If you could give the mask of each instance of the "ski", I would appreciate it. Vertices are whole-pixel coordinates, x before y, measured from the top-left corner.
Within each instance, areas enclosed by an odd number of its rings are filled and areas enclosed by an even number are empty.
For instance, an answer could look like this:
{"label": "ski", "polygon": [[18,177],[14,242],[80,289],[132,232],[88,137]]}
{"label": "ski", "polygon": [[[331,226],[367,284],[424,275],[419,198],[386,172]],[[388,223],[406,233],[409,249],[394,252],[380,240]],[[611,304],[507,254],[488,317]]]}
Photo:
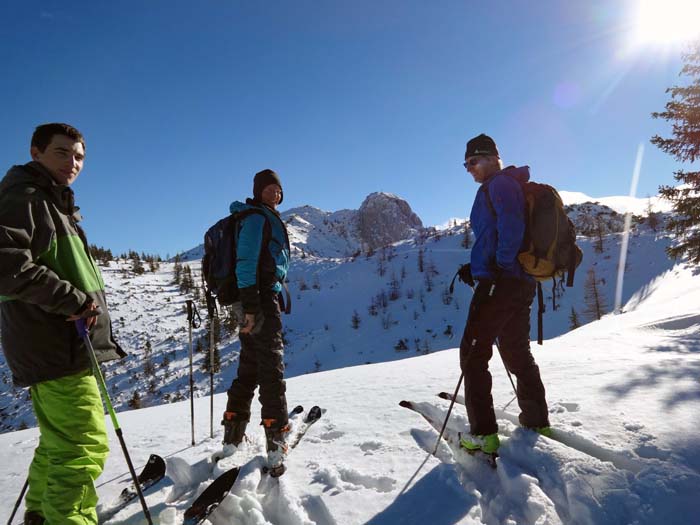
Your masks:
{"label": "ski", "polygon": [[[462,451],[472,457],[482,460],[493,469],[497,469],[497,464],[496,460],[498,457],[498,453],[486,453],[480,450],[468,450],[461,445],[461,433],[453,431],[452,429],[446,427],[442,435],[443,440],[448,444],[453,451],[456,450]],[[415,412],[420,415],[439,433],[442,427],[442,423],[429,414],[414,403],[410,401],[402,400],[399,405]]]}
{"label": "ski", "polygon": [[[185,512],[183,525],[198,525],[204,522],[219,505],[230,491],[237,480],[241,467],[239,466],[231,469],[225,472],[213,481],[192,504]],[[296,447],[312,425],[321,418],[323,411],[318,406],[314,406],[309,411],[304,419],[299,425],[297,429],[293,431],[288,450],[288,454]]]}
{"label": "ski", "polygon": [[310,427],[321,418],[323,412],[319,406],[313,406],[297,429],[293,431],[289,446],[290,450],[295,448],[299,443]]}
{"label": "ski", "polygon": [[[297,429],[293,429],[288,446],[288,453],[297,446],[311,426],[321,418],[322,414],[322,410],[317,406],[313,406]],[[270,472],[269,467],[263,467],[262,471],[266,474]]]}
{"label": "ski", "polygon": [[[141,472],[137,477],[142,493],[146,490],[159,482],[164,478],[166,470],[166,464],[163,458],[152,453],[148,461]],[[101,523],[109,519],[115,515],[131,502],[138,497],[138,493],[134,485],[131,481],[129,486],[123,489],[119,496],[105,508],[101,508],[98,514],[98,521]]]}
{"label": "ski", "polygon": [[185,512],[183,525],[196,525],[202,523],[218,506],[231,489],[237,478],[240,472],[240,467],[234,467],[216,478],[200,495]]}
{"label": "ski", "polygon": [[[551,434],[547,436],[537,434],[541,436],[554,441],[597,459],[603,462],[610,462],[618,468],[629,471],[636,474],[645,468],[644,463],[637,458],[602,446],[595,442],[574,432],[559,428],[553,428]],[[500,409],[495,409],[496,418],[506,419],[515,425],[531,432],[535,431],[521,426],[518,416]],[[453,399],[453,395],[447,392],[439,392],[438,397],[450,401]],[[459,395],[455,399],[456,403],[464,405],[464,400],[463,396]]]}

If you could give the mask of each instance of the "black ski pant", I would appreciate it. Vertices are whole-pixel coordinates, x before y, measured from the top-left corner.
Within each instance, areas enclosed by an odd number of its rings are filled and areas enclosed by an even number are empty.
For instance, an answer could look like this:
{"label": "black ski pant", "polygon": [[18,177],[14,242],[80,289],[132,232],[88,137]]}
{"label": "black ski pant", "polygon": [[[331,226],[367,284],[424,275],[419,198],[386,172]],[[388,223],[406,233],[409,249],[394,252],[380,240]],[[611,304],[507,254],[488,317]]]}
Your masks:
{"label": "black ski pant", "polygon": [[286,395],[286,385],[284,379],[284,352],[280,311],[277,294],[271,291],[260,292],[261,313],[264,317],[260,331],[256,334],[240,334],[241,347],[237,375],[228,391],[227,411],[236,412],[235,419],[248,421],[250,417],[250,409],[255,389],[259,385],[259,399],[262,406],[261,419],[275,419],[275,427],[280,428],[288,423]]}
{"label": "black ski pant", "polygon": [[493,345],[497,339],[505,366],[517,379],[517,398],[521,410],[520,423],[527,427],[549,426],[545,392],[538,367],[530,350],[530,310],[536,287],[535,281],[529,280],[501,278],[495,281],[480,280],[474,292],[464,333],[460,346],[460,365],[464,375],[466,408],[472,434],[483,435],[494,433],[498,430],[493,406],[492,391],[492,377],[489,371],[489,362],[493,353]]}

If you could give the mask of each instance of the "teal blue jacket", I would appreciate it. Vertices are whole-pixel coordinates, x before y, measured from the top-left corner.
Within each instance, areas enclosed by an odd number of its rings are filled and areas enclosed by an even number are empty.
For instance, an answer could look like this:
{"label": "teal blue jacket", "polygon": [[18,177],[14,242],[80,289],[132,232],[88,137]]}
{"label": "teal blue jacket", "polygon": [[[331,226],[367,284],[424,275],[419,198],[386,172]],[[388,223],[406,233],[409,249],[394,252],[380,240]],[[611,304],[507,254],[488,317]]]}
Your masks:
{"label": "teal blue jacket", "polygon": [[290,246],[286,226],[277,212],[257,201],[248,198],[245,204],[237,200],[230,205],[230,213],[237,213],[250,209],[258,209],[263,213],[254,213],[247,216],[240,223],[236,248],[236,276],[244,311],[248,313],[257,313],[260,308],[260,292],[268,289],[278,294],[282,289],[282,283],[287,275],[290,259]]}

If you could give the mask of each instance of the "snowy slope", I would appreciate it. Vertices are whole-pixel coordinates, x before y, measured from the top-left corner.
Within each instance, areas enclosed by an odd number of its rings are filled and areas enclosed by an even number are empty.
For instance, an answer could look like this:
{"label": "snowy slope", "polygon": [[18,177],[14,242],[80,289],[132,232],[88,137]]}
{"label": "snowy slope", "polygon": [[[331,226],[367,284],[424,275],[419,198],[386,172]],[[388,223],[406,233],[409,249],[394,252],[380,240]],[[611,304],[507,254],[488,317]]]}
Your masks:
{"label": "snowy slope", "polygon": [[[246,462],[238,483],[210,522],[215,525],[227,523],[254,524],[469,524],[689,524],[699,515],[700,443],[696,429],[700,410],[700,308],[700,279],[689,269],[678,267],[668,271],[636,293],[621,315],[609,315],[534,349],[547,389],[551,422],[568,445],[526,432],[513,423],[516,406],[500,411],[511,399],[510,386],[497,357],[492,361],[495,400],[503,442],[496,472],[441,444],[436,458],[427,454],[434,448],[437,433],[419,415],[397,406],[401,399],[413,400],[440,419],[449,405],[435,396],[438,391],[454,389],[459,374],[457,349],[394,362],[352,367],[293,378],[288,381],[289,404],[322,405],[327,412],[289,459],[289,472],[278,481],[262,478],[259,470],[262,436],[259,425],[250,426],[251,444],[220,467]],[[208,399],[198,399],[196,408],[197,446],[189,447],[189,404],[185,402],[121,413],[120,422],[137,467],[143,465],[150,452],[194,462],[216,449],[221,436],[218,426],[214,440],[208,438]],[[6,519],[23,482],[38,431],[31,429],[0,436],[0,520]],[[174,486],[170,479],[147,492],[147,501],[160,524],[178,524],[181,514],[204,486],[196,482],[190,487]],[[98,491],[105,502],[122,490],[126,470],[116,440],[112,434],[112,451]],[[144,523],[136,502],[106,523],[128,525]],[[457,405],[449,424],[454,431],[467,430],[463,407]],[[225,406],[225,393],[215,397],[215,414],[219,414]],[[367,353],[374,348],[371,340],[355,343]]]}
{"label": "snowy slope", "polygon": [[[325,258],[296,254],[289,274],[293,308],[292,315],[284,317],[286,343],[285,356],[288,376],[363,364],[390,361],[457,347],[463,329],[471,291],[466,285],[456,282],[454,296],[447,292],[457,267],[468,260],[469,252],[462,247],[464,225],[457,226],[398,243],[393,247],[353,258]],[[173,283],[173,263],[164,263],[158,272],[135,275],[128,270],[132,263],[121,261],[103,269],[116,337],[129,354],[127,359],[106,364],[107,378],[116,410],[129,410],[135,392],[139,392],[141,408],[184,399],[188,394],[189,350],[185,314],[186,298]],[[611,233],[604,236],[602,253],[596,253],[593,239],[580,238],[579,243],[584,251],[584,260],[577,272],[574,288],[559,290],[556,309],[552,309],[551,284],[545,283],[544,288],[547,310],[544,317],[544,338],[549,339],[569,331],[572,307],[583,324],[592,318],[585,314],[585,284],[589,270],[593,269],[608,310],[612,310],[621,234]],[[668,239],[647,229],[642,225],[633,229],[623,292],[623,301],[672,265],[664,253]],[[4,382],[0,384],[0,419],[3,431],[35,425],[26,390],[12,388],[9,373],[0,354]],[[236,334],[224,337],[221,346],[222,372],[215,375],[215,390],[220,393],[227,389],[235,373],[239,344]],[[202,369],[206,354],[194,351],[196,396],[209,393],[209,376]],[[145,375],[145,358],[147,340],[152,346],[150,358],[156,369],[155,378]],[[208,340],[205,325],[193,331],[193,342]],[[194,272],[194,282],[199,283],[199,262],[188,263]],[[197,302],[203,320],[207,318],[201,295]],[[355,330],[352,320],[356,311],[359,325]],[[534,310],[532,336],[536,336]]]}

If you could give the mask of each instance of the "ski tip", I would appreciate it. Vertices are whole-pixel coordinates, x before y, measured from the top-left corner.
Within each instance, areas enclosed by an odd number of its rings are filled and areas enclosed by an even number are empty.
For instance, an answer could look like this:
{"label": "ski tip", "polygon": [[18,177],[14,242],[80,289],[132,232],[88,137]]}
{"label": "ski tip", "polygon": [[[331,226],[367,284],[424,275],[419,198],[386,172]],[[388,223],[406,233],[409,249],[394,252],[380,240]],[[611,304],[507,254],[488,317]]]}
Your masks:
{"label": "ski tip", "polygon": [[297,414],[302,413],[304,409],[302,405],[297,405],[290,413],[290,415],[294,415]]}
{"label": "ski tip", "polygon": [[319,406],[315,405],[309,411],[306,417],[306,422],[310,422],[318,420],[322,415],[322,410]]}
{"label": "ski tip", "polygon": [[403,400],[399,402],[399,405],[402,407],[411,409],[413,408],[413,404],[411,401]]}
{"label": "ski tip", "polygon": [[452,395],[446,392],[440,392],[437,394],[439,398],[447,400],[452,400]]}

